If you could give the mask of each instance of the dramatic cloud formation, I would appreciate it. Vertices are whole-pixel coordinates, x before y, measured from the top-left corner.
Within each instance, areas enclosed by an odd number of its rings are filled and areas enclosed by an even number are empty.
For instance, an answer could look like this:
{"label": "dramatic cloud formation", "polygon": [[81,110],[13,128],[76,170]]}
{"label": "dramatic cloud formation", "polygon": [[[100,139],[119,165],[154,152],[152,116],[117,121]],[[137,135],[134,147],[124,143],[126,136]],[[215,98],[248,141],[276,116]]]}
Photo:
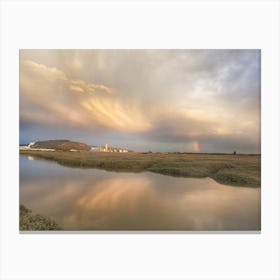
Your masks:
{"label": "dramatic cloud formation", "polygon": [[98,145],[106,141],[113,145],[119,145],[136,150],[208,152],[230,152],[234,151],[260,153],[260,51],[256,50],[20,50],[20,142],[43,139],[67,138]]}

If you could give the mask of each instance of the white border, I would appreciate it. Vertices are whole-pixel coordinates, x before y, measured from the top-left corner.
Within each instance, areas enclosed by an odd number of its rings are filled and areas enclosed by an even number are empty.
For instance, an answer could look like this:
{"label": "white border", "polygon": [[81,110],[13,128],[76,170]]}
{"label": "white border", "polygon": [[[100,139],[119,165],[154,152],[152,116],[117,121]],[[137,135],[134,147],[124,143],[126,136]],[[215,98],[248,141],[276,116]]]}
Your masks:
{"label": "white border", "polygon": [[[21,1],[1,1],[1,207],[1,263],[0,270],[2,279],[246,279],[280,279],[279,264],[280,213],[279,202],[279,55],[279,1],[182,1],[124,2],[106,1],[102,2],[78,1]],[[251,48],[262,49],[262,234],[103,234],[85,235],[65,234],[49,235],[45,234],[35,235],[19,234],[18,229],[18,52],[19,48]]]}

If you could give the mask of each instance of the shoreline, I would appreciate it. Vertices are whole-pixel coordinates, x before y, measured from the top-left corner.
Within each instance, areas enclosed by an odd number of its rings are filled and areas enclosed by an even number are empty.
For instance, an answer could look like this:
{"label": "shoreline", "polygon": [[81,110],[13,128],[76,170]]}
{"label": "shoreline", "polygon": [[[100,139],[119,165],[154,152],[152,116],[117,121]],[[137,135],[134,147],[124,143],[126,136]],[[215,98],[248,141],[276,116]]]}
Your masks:
{"label": "shoreline", "polygon": [[63,166],[77,168],[91,168],[102,169],[107,171],[126,172],[140,172],[147,171],[177,177],[187,177],[200,178],[209,177],[220,183],[227,185],[245,187],[261,187],[260,175],[261,155],[223,154],[196,154],[162,153],[102,153],[80,152],[44,151],[20,150],[20,155],[31,156],[56,162]]}

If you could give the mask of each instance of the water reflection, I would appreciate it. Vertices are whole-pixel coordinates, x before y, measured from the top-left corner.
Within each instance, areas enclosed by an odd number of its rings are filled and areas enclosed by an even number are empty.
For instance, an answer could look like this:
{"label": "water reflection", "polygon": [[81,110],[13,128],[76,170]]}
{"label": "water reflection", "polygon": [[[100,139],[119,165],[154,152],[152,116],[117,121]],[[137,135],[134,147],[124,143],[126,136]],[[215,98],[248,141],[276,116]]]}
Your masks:
{"label": "water reflection", "polygon": [[142,230],[167,230],[171,229],[180,230],[256,230],[260,229],[260,189],[224,186],[209,178],[200,179],[186,178],[178,178],[146,172],[142,173],[121,173],[90,169],[76,169],[63,167],[51,162],[35,160],[31,161],[24,157],[20,158],[20,201],[35,212],[51,216],[66,230],[116,230],[120,229],[125,230],[133,229]]}

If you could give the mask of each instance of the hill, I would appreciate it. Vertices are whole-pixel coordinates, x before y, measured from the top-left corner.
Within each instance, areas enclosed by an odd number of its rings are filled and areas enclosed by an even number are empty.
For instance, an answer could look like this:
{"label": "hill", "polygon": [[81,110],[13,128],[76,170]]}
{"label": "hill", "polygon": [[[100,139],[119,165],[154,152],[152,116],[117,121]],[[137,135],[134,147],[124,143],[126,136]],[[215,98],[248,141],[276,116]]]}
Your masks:
{"label": "hill", "polygon": [[48,140],[46,141],[39,141],[32,145],[32,148],[54,149],[56,150],[63,151],[70,151],[71,149],[75,150],[79,150],[88,151],[92,148],[88,145],[83,143],[71,141],[69,140]]}

